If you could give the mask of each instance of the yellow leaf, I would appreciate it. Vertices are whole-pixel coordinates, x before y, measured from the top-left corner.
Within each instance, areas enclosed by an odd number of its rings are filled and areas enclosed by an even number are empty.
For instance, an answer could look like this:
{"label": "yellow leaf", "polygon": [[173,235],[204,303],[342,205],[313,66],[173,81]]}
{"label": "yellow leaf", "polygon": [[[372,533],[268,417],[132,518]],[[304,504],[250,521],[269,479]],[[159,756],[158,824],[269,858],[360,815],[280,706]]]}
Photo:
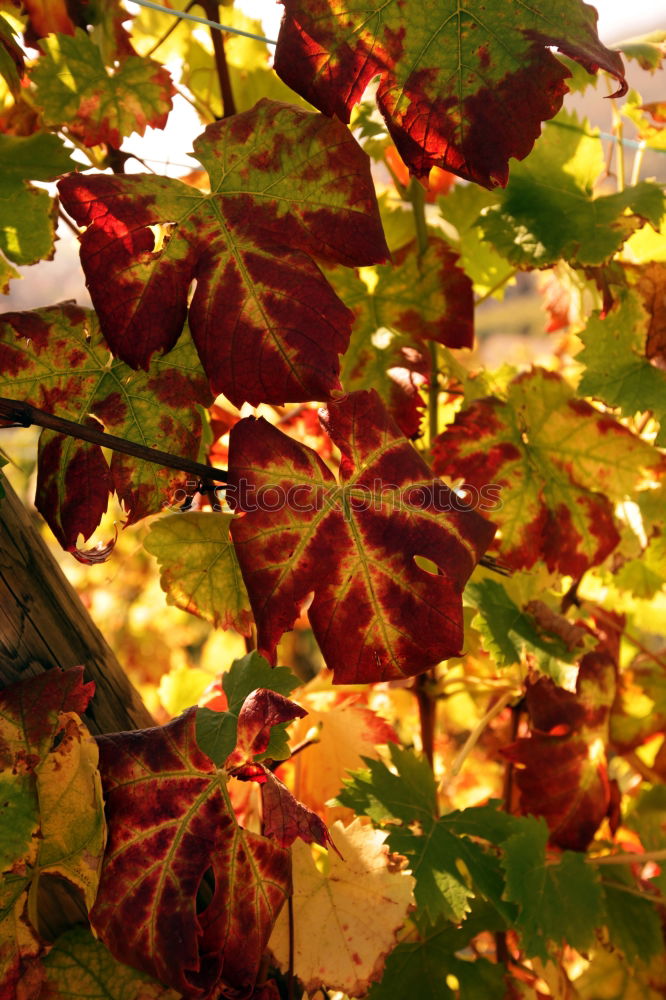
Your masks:
{"label": "yellow leaf", "polygon": [[378,758],[377,746],[397,739],[392,727],[382,718],[365,706],[348,701],[337,705],[329,703],[337,696],[331,692],[326,706],[320,702],[325,695],[306,696],[298,699],[309,714],[292,727],[290,741],[292,748],[302,742],[312,730],[317,729],[317,742],[295,757],[293,763],[293,789],[296,797],[322,816],[329,825],[333,820],[350,821],[353,815],[351,810],[326,805],[340,790],[348,771],[365,767],[362,757]]}
{"label": "yellow leaf", "polygon": [[[341,990],[352,996],[364,995],[372,981],[380,978],[386,957],[396,942],[396,933],[404,921],[413,901],[414,878],[404,872],[390,871],[384,842],[386,835],[356,819],[347,828],[337,821],[329,831],[344,860],[333,853],[319,852],[319,864],[315,862],[311,847],[299,841],[292,848],[293,875],[294,971],[309,992],[324,984],[328,990]],[[277,921],[269,946],[280,966],[286,969],[289,958],[289,919],[285,907]]]}
{"label": "yellow leaf", "polygon": [[106,836],[101,781],[98,769],[98,751],[96,743],[76,713],[69,712],[60,714],[62,738],[55,749],[48,754],[36,772],[42,837],[40,844],[38,864],[41,872],[61,875],[83,892],[87,910],[93,906],[97,890]]}

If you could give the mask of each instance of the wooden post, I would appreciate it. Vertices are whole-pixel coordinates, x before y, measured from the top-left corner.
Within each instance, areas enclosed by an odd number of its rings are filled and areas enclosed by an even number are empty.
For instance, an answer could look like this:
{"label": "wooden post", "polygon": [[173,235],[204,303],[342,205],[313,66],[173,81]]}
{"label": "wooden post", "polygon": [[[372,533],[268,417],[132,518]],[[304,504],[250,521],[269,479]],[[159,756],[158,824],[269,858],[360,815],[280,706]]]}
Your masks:
{"label": "wooden post", "polygon": [[0,688],[55,667],[84,666],[86,679],[96,682],[96,694],[84,717],[89,728],[95,734],[150,727],[155,723],[113,652],[96,626],[39,533],[30,515],[18,498],[4,475],[0,474],[0,481],[5,495],[0,500]]}

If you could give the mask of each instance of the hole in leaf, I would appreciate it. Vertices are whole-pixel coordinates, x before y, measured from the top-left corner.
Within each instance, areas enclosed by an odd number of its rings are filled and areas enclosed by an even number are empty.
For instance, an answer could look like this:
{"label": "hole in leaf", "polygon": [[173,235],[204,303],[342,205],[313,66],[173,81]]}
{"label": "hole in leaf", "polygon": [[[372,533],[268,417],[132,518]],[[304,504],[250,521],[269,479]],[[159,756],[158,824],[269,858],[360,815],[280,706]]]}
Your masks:
{"label": "hole in leaf", "polygon": [[208,907],[212,901],[215,890],[215,876],[212,868],[208,868],[203,875],[197,891],[196,902],[196,911],[197,915],[201,915]]}

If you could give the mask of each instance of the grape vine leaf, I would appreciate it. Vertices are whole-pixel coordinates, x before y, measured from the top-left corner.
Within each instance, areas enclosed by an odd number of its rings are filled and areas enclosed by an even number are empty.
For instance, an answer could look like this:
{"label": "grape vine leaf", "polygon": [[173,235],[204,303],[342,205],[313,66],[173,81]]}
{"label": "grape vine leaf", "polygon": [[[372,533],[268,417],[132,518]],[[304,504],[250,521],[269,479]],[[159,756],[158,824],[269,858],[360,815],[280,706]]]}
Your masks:
{"label": "grape vine leaf", "polygon": [[346,773],[361,767],[365,757],[374,758],[379,756],[379,747],[389,743],[396,743],[398,738],[392,726],[368,707],[346,699],[341,703],[333,703],[319,693],[299,695],[299,702],[308,709],[308,717],[294,723],[291,730],[292,740],[295,745],[306,740],[309,732],[316,728],[317,732],[316,741],[301,754],[294,770],[294,789],[298,799],[320,814],[329,822],[339,819],[346,823],[353,821],[352,811],[326,805],[339,791]]}
{"label": "grape vine leaf", "polygon": [[519,906],[517,926],[521,934],[522,945],[527,956],[548,960],[548,941],[556,942],[559,947],[565,941],[581,951],[589,947],[595,942],[595,928],[604,923],[605,914],[599,877],[593,866],[586,863],[584,854],[566,850],[557,863],[549,864],[546,859],[547,827],[543,819],[526,818],[523,830],[510,836],[503,845],[503,865],[506,871],[506,897]]}
{"label": "grape vine leaf", "polygon": [[633,290],[619,292],[613,307],[603,316],[594,314],[583,331],[578,334],[585,347],[576,357],[585,367],[580,386],[580,392],[599,399],[612,406],[619,406],[623,415],[630,416],[650,409],[661,425],[655,444],[666,446],[666,373],[646,356],[650,318],[637,292]]}
{"label": "grape vine leaf", "polygon": [[[0,839],[1,888],[0,893],[0,996],[14,996],[23,960],[37,956],[43,947],[28,914],[28,893],[35,894],[41,873],[59,875],[81,891],[87,906],[93,904],[104,843],[105,826],[94,742],[75,713],[85,711],[95,686],[82,683],[83,667],[76,667],[63,671],[54,668],[28,680],[14,684],[0,692],[0,787],[2,794],[2,832]],[[30,915],[39,914],[36,904]]]}
{"label": "grape vine leaf", "polygon": [[[100,763],[107,806],[109,841],[98,896],[90,918],[94,930],[117,959],[145,972],[189,997],[215,997],[221,987],[246,995],[251,991],[272,925],[290,889],[290,858],[287,849],[297,837],[326,846],[332,843],[325,824],[293,796],[258,759],[270,746],[271,729],[304,713],[301,708],[274,691],[256,688],[244,698],[236,720],[236,740],[221,767],[200,748],[197,717],[203,709],[192,708],[164,727],[99,737]],[[260,782],[264,807],[264,836],[239,826],[227,788],[230,778]],[[237,689],[262,667],[256,656],[246,656],[237,669]],[[206,909],[197,912],[197,895],[210,868],[214,882]]]}
{"label": "grape vine leaf", "polygon": [[392,745],[389,750],[394,772],[381,761],[365,760],[368,770],[352,773],[335,801],[352,809],[359,815],[368,815],[376,825],[386,824],[387,844],[391,850],[406,857],[415,880],[414,894],[421,914],[433,924],[442,917],[459,923],[470,909],[470,902],[476,895],[488,899],[505,921],[512,919],[512,907],[503,901],[504,881],[497,857],[467,835],[489,839],[504,840],[521,821],[511,817],[507,824],[496,820],[497,810],[491,807],[456,811],[437,819],[435,783],[427,762],[418,758],[411,752]]}
{"label": "grape vine leaf", "polygon": [[606,923],[613,946],[621,949],[630,965],[634,966],[640,962],[649,962],[654,956],[663,956],[663,935],[659,912],[655,904],[655,898],[647,894],[642,898],[636,895],[635,881],[631,873],[616,865],[611,877],[604,877],[601,884],[606,914]]}
{"label": "grape vine leaf", "polygon": [[194,143],[195,153],[210,175],[211,195],[167,177],[68,176],[59,185],[66,210],[86,229],[81,240],[81,260],[103,332],[115,354],[134,367],[146,367],[153,352],[169,350],[180,336],[187,312],[188,291],[194,278],[197,283],[188,313],[192,336],[214,392],[223,392],[234,405],[322,399],[338,388],[339,356],[347,348],[352,318],[315,264],[313,257],[357,267],[386,260],[387,253],[367,158],[345,127],[322,116],[263,99],[253,110],[212,124]]}
{"label": "grape vine leaf", "polygon": [[87,928],[75,927],[58,937],[49,953],[42,961],[44,981],[39,996],[40,1000],[65,1000],[69,997],[84,997],[88,1000],[177,1000],[178,994],[140,972],[117,961],[100,941],[96,940]]}
{"label": "grape vine leaf", "polygon": [[640,483],[645,468],[660,469],[663,460],[657,451],[613,418],[575,396],[568,384],[556,373],[537,369],[518,375],[509,385],[506,402],[494,397],[477,400],[458,414],[454,422],[436,439],[433,451],[435,472],[461,478],[478,490],[490,483],[501,488],[501,504],[492,514],[500,529],[499,550],[502,560],[514,569],[529,568],[542,559],[550,570],[578,577],[589,567],[602,562],[620,541],[613,514],[613,503],[625,499]]}
{"label": "grape vine leaf", "polygon": [[[473,511],[452,510],[452,494],[402,436],[375,391],[358,391],[331,404],[322,414],[323,426],[342,453],[340,484],[314,451],[290,439],[263,419],[246,418],[231,430],[227,503],[243,515],[232,522],[232,536],[256,621],[259,649],[273,663],[277,644],[284,631],[292,627],[310,593],[315,595],[308,612],[313,631],[336,683],[383,680],[416,674],[460,649],[463,640],[461,589],[494,534],[494,527]],[[436,576],[420,569],[413,559],[418,554],[435,562],[442,572]]]}
{"label": "grape vine leaf", "polygon": [[106,67],[100,50],[86,32],[77,28],[74,34],[51,34],[40,42],[43,54],[31,72],[31,78],[36,87],[35,98],[47,126],[58,127],[65,123],[69,131],[88,147],[104,143],[119,148],[124,138],[135,132],[143,136],[147,127],[163,128],[172,107],[172,97],[175,92],[169,72],[161,65],[150,59],[129,55],[110,71]]}
{"label": "grape vine leaf", "polygon": [[413,346],[413,342],[403,334],[379,325],[372,311],[373,301],[365,284],[358,275],[350,269],[338,269],[332,277],[337,293],[354,314],[354,322],[350,342],[342,361],[341,380],[347,392],[375,388],[404,435],[412,440],[419,436],[423,414],[426,405],[419,389],[427,383],[428,364],[424,355]]}
{"label": "grape vine leaf", "polygon": [[[198,745],[218,766],[222,766],[236,746],[239,716],[246,699],[258,688],[273,691],[285,697],[289,696],[300,683],[287,667],[272,668],[259,653],[253,651],[240,659],[234,661],[229,669],[221,675],[221,687],[224,695],[218,695],[215,708],[201,707],[197,713],[196,728]],[[268,745],[264,750],[253,755],[253,761],[260,761],[264,759],[283,760],[290,756],[286,721],[272,726]]]}
{"label": "grape vine leaf", "polygon": [[67,0],[24,0],[23,6],[28,16],[31,32],[37,37],[42,37],[54,32],[73,33],[76,28],[69,14]]}
{"label": "grape vine leaf", "polygon": [[621,672],[619,677],[617,695],[611,710],[610,719],[610,739],[614,749],[621,753],[625,753],[643,744],[655,734],[663,732],[666,728],[666,678],[661,664],[650,661],[644,662],[637,659]]}
{"label": "grape vine leaf", "polygon": [[[196,459],[201,435],[201,418],[195,404],[206,405],[212,400],[187,337],[163,359],[157,359],[146,374],[134,372],[118,360],[110,359],[94,313],[71,303],[28,312],[1,314],[0,318],[0,389],[4,396],[29,402],[42,409],[133,441]],[[101,448],[45,429],[40,436],[36,504],[62,545],[74,551],[80,532],[86,539],[93,533],[106,509],[109,493],[115,489],[127,511],[130,524],[160,509],[183,482],[185,474],[115,452],[108,467]]]}
{"label": "grape vine leaf", "polygon": [[[196,745],[196,708],[165,726],[137,733],[114,734],[98,738],[110,836],[98,896],[90,917],[93,929],[118,960],[143,971],[190,998],[214,996],[221,982],[240,991],[251,991],[270,930],[290,888],[289,852],[268,839],[238,826],[226,789],[228,777]],[[208,869],[213,871],[214,886],[208,907],[196,915],[196,894]]]}
{"label": "grape vine leaf", "polygon": [[60,137],[44,132],[26,136],[0,135],[0,251],[11,261],[19,265],[29,265],[53,257],[57,211],[56,202],[45,190],[34,187],[29,181],[51,181],[75,166]]}
{"label": "grape vine leaf", "polygon": [[[369,328],[373,323],[372,332],[382,328],[417,340],[432,340],[453,348],[472,347],[474,338],[474,308],[472,282],[458,264],[458,256],[444,239],[437,235],[430,234],[427,252],[419,258],[416,241],[410,241],[394,253],[392,263],[375,267],[376,281],[371,291],[367,289],[362,308],[363,325]],[[338,269],[333,275],[334,287],[344,302],[352,307],[358,303],[358,297],[347,273]]]}
{"label": "grape vine leaf", "polygon": [[450,240],[459,254],[461,266],[472,281],[476,293],[483,296],[495,290],[498,298],[502,297],[506,285],[515,269],[491,244],[484,240],[477,224],[482,210],[499,203],[500,194],[496,191],[490,192],[476,185],[456,185],[447,195],[438,199],[438,206],[441,217],[457,229],[457,240]]}
{"label": "grape vine leaf", "polygon": [[160,583],[167,596],[167,601],[210,622],[216,628],[234,628],[245,636],[251,632],[252,618],[249,601],[229,532],[231,516],[221,512],[210,513],[190,511],[161,518],[153,523],[144,543],[146,550],[158,560],[160,571]]}
{"label": "grape vine leaf", "polygon": [[529,612],[518,607],[508,594],[505,587],[496,580],[487,579],[467,585],[466,594],[478,609],[471,625],[481,633],[484,647],[493,657],[498,666],[505,667],[522,662],[524,650],[530,652],[543,672],[557,671],[559,662],[572,663],[580,652],[579,643],[573,648],[555,634],[538,628],[535,618]]}
{"label": "grape vine leaf", "polygon": [[[460,956],[468,951],[472,940],[477,934],[505,930],[505,924],[494,910],[480,907],[458,928],[445,919],[420,931],[416,940],[399,943],[388,956],[382,979],[378,984],[373,982],[367,1000],[393,1000],[397,997],[418,996],[420,1000],[480,1000],[484,998],[506,996],[505,968],[500,964],[496,964],[476,955],[473,961]],[[452,975],[458,982],[458,990],[448,986]]]}
{"label": "grape vine leaf", "polygon": [[494,2],[479,10],[468,2],[453,11],[447,0],[439,0],[422,10],[383,0],[351,5],[340,0],[284,0],[285,11],[276,48],[275,69],[285,82],[321,110],[346,122],[372,78],[380,75],[376,101],[399,153],[413,174],[424,178],[435,165],[488,187],[507,183],[509,158],[524,159],[539,135],[541,122],[553,117],[562,105],[568,72],[547,47],[555,47],[594,73],[602,67],[618,79],[620,95],[626,92],[622,57],[601,45],[596,32],[597,11],[578,0],[556,0],[539,8],[516,2]]}
{"label": "grape vine leaf", "polygon": [[581,660],[575,693],[556,686],[549,678],[541,677],[528,682],[525,696],[530,720],[531,734],[502,749],[501,754],[516,765],[515,780],[520,792],[520,811],[544,817],[548,825],[551,842],[564,849],[584,852],[613,803],[606,753],[609,736],[610,711],[615,697],[615,664],[608,651],[588,652]]}
{"label": "grape vine leaf", "polygon": [[576,266],[597,266],[606,262],[646,220],[657,226],[664,212],[664,194],[659,184],[645,181],[610,195],[595,194],[594,186],[604,169],[603,149],[597,134],[592,133],[588,121],[580,121],[575,114],[561,113],[555,122],[549,123],[531,155],[522,163],[512,167],[511,177],[498,205],[483,210],[479,224],[483,238],[518,268],[548,268],[563,259]]}
{"label": "grape vine leaf", "polygon": [[[393,947],[396,932],[403,923],[412,902],[412,879],[407,873],[389,870],[384,834],[355,819],[347,828],[337,821],[332,828],[333,837],[340,846],[344,860],[329,853],[324,871],[318,868],[307,845],[297,842],[293,849],[293,879],[294,971],[309,992],[324,984],[328,989],[341,990],[353,996],[365,994],[370,982],[380,976],[386,955]],[[286,968],[289,964],[289,922],[284,912],[277,923],[269,945],[280,966]]]}

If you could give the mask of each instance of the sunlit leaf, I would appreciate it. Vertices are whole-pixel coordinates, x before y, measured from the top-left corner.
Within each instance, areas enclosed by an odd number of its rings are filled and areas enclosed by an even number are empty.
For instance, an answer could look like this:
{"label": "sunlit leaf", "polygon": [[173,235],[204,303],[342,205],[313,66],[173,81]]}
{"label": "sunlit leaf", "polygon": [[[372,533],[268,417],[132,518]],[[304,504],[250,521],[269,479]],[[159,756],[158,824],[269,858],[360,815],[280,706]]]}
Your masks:
{"label": "sunlit leaf", "polygon": [[27,182],[52,180],[71,169],[74,165],[60,138],[51,134],[37,133],[29,136],[0,135],[0,249],[9,260],[19,265],[28,265],[53,256],[57,207],[55,201],[45,190],[37,188]]}
{"label": "sunlit leaf", "polygon": [[454,9],[447,0],[408,9],[404,4],[382,0],[351,4],[336,0],[285,0],[285,14],[278,39],[275,67],[282,79],[316,106],[346,122],[371,80],[378,75],[377,103],[400,154],[414,174],[422,178],[436,165],[488,187],[507,182],[509,157],[525,158],[539,134],[541,122],[553,117],[561,106],[568,72],[546,48],[552,45],[593,72],[603,67],[620,81],[622,93],[625,88],[621,58],[601,45],[596,32],[597,11],[578,0],[558,0],[537,6],[499,0],[479,6],[468,1]]}
{"label": "sunlit leaf", "polygon": [[144,543],[146,549],[158,559],[161,572],[160,582],[169,602],[207,620],[215,627],[234,628],[243,634],[249,634],[252,622],[249,602],[229,533],[231,515],[220,513],[187,512],[162,518],[154,523]]}
{"label": "sunlit leaf", "polygon": [[549,569],[576,576],[606,558],[619,542],[611,501],[625,499],[641,483],[641,468],[660,468],[662,456],[616,420],[577,397],[558,374],[536,368],[515,378],[510,385],[506,402],[494,397],[478,400],[458,414],[455,421],[434,443],[435,472],[465,479],[466,487],[479,491],[492,489],[500,501],[491,514],[500,528],[499,550],[503,560],[514,569],[530,568],[541,558]]}
{"label": "sunlit leaf", "polygon": [[[380,977],[386,954],[393,948],[396,932],[405,919],[412,900],[412,878],[404,873],[388,870],[384,834],[364,825],[358,819],[346,828],[337,822],[332,828],[332,834],[344,860],[329,852],[325,871],[319,870],[307,845],[298,842],[293,849],[294,867],[293,880],[294,970],[309,991],[323,985],[330,989],[340,989],[353,996],[365,993],[371,981]],[[286,913],[283,913],[268,944],[281,966],[287,968],[289,961],[289,927]]]}
{"label": "sunlit leaf", "polygon": [[[196,459],[201,435],[201,417],[196,405],[209,403],[210,396],[190,342],[185,337],[167,357],[155,361],[146,374],[134,372],[123,363],[110,358],[94,313],[71,304],[33,311],[0,315],[0,386],[3,396],[27,401],[55,415],[84,423],[140,444]],[[74,549],[79,535],[89,538],[106,509],[109,493],[115,490],[128,512],[128,524],[161,509],[183,485],[186,474],[114,451],[109,467],[100,447],[44,429],[40,439],[36,503],[64,548]]]}
{"label": "sunlit leaf", "polygon": [[582,393],[602,400],[610,405],[619,406],[623,414],[630,416],[650,409],[663,426],[657,438],[657,444],[666,444],[666,374],[660,366],[651,363],[646,353],[650,319],[637,293],[629,291],[621,294],[611,310],[603,318],[594,313],[584,331],[578,334],[585,347],[576,358],[586,367],[579,387]]}
{"label": "sunlit leaf", "polygon": [[[345,127],[316,114],[264,100],[251,111],[210,125],[194,144],[196,154],[208,171],[212,190],[209,196],[179,181],[149,176],[69,176],[60,184],[61,197],[69,213],[87,228],[82,238],[81,259],[104,335],[116,354],[134,367],[146,367],[153,352],[169,350],[179,337],[185,320],[191,281],[198,281],[188,314],[193,338],[214,392],[223,392],[233,404],[323,399],[338,387],[339,355],[346,349],[352,319],[316,266],[313,256],[354,266],[384,261],[386,254],[367,158]],[[162,229],[157,243],[154,227]]]}
{"label": "sunlit leaf", "polygon": [[588,121],[563,113],[547,127],[529,158],[512,168],[511,178],[498,206],[486,208],[479,223],[483,237],[515,266],[541,268],[550,266],[562,258],[575,265],[600,265],[606,262],[646,220],[657,226],[664,211],[664,196],[660,185],[646,181],[609,195],[596,193],[593,187],[604,169],[603,150],[597,135],[591,134]]}
{"label": "sunlit leaf", "polygon": [[134,132],[144,135],[147,126],[163,129],[172,106],[173,85],[168,71],[154,61],[132,55],[125,58],[111,73],[105,65],[100,50],[83,30],[78,29],[73,36],[66,34],[50,35],[40,43],[44,53],[30,75],[36,87],[35,98],[46,124],[57,127],[66,124],[69,131],[88,146],[104,143],[119,148],[124,138]]}
{"label": "sunlit leaf", "polygon": [[[323,418],[328,433],[343,453],[339,484],[315,452],[290,439],[264,420],[244,419],[231,429],[227,500],[246,515],[232,522],[233,538],[257,624],[259,649],[273,662],[277,643],[284,631],[292,627],[309,595],[315,593],[308,615],[327,664],[335,673],[336,683],[386,679],[414,674],[459,651],[462,638],[461,588],[495,532],[492,525],[474,512],[453,510],[452,495],[398,431],[375,392],[355,392],[330,405]],[[434,561],[443,571],[436,576],[419,568],[413,560],[418,554]]]}
{"label": "sunlit leaf", "polygon": [[[196,745],[194,708],[163,728],[99,737],[100,763],[107,806],[109,841],[98,895],[91,917],[94,930],[118,960],[137,968],[187,996],[210,995],[221,982],[243,991],[252,987],[272,925],[289,889],[289,853],[269,840],[238,826],[226,789],[228,777]],[[196,915],[196,895],[209,868],[215,879],[207,909]]]}
{"label": "sunlit leaf", "polygon": [[526,697],[531,734],[502,749],[502,754],[516,765],[515,780],[520,792],[520,808],[522,812],[544,817],[549,825],[551,843],[576,851],[584,851],[611,807],[612,797],[606,754],[608,740],[610,709],[615,697],[615,666],[608,652],[587,653],[581,661],[575,693],[556,687],[550,678],[540,677],[528,683]]}

